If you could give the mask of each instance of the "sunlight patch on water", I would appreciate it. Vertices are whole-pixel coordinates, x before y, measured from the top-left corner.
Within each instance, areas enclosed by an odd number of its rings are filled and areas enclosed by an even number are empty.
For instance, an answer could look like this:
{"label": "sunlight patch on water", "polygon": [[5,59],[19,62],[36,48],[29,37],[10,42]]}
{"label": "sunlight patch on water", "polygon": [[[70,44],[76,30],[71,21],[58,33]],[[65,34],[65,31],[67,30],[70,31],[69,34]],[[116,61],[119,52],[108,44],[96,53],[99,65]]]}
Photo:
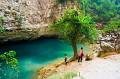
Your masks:
{"label": "sunlight patch on water", "polygon": [[40,66],[43,66],[39,63],[37,63],[29,59],[24,59],[26,60],[21,61],[21,64],[22,68],[26,70],[27,71],[32,71],[36,69],[40,68]]}

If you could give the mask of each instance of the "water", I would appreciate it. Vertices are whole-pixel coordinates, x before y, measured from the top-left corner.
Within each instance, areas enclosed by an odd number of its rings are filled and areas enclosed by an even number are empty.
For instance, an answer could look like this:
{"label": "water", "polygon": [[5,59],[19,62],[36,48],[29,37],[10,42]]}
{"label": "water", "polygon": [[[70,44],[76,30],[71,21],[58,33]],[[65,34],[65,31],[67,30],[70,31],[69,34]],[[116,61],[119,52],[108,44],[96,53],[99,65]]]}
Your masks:
{"label": "water", "polygon": [[[55,60],[62,59],[63,59],[65,52],[68,56],[69,57],[73,55],[72,51],[73,53],[71,45],[67,42],[62,40],[56,39],[50,39],[46,38],[48,39],[41,39],[33,41],[24,42],[20,43],[12,44],[4,46],[0,46],[0,52],[3,52],[11,50],[15,50],[17,53],[17,57],[19,61],[21,74],[20,75],[20,79],[31,79],[31,78],[37,69],[44,65],[49,63]],[[80,47],[80,45],[77,46]]]}

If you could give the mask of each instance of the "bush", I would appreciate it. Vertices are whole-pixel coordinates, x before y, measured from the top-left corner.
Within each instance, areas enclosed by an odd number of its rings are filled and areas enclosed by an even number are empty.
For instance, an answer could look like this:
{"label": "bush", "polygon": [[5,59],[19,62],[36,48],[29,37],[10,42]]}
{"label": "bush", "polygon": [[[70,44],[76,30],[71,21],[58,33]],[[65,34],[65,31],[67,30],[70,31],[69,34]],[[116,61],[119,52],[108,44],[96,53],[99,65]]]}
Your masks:
{"label": "bush", "polygon": [[0,79],[18,79],[19,71],[18,66],[18,62],[16,58],[15,59],[16,53],[15,51],[8,51],[10,52],[6,52],[2,54],[0,54]]}
{"label": "bush", "polygon": [[0,33],[4,32],[5,30],[5,28],[1,26],[0,27]]}

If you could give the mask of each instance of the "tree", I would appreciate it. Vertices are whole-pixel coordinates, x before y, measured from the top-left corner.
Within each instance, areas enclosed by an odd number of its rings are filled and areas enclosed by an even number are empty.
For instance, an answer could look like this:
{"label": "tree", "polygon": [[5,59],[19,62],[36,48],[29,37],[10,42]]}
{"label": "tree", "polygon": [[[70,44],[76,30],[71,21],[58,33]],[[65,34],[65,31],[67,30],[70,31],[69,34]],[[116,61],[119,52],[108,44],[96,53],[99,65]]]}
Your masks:
{"label": "tree", "polygon": [[89,0],[77,0],[78,2],[79,4],[80,2],[80,6],[82,10],[83,10],[85,15],[87,14],[87,10],[89,9]]}
{"label": "tree", "polygon": [[74,52],[74,58],[78,57],[77,56],[77,42],[80,41],[82,43],[87,42],[91,42],[92,40],[92,43],[94,39],[95,41],[96,35],[96,30],[95,26],[92,22],[92,18],[89,16],[87,16],[83,15],[81,11],[73,9],[68,9],[66,10],[65,10],[63,15],[56,21],[50,25],[50,26],[56,30],[57,30],[57,31],[61,37],[62,37],[70,41]]}
{"label": "tree", "polygon": [[112,20],[110,21],[106,24],[104,29],[103,29],[105,33],[110,32],[116,32],[116,33],[120,32],[120,20],[118,19],[114,19],[116,20]]}
{"label": "tree", "polygon": [[73,2],[77,0],[56,0],[57,3],[64,4],[68,2],[69,1]]}
{"label": "tree", "polygon": [[87,14],[93,15],[91,16],[93,17],[95,22],[107,22],[111,20],[109,19],[116,17],[120,18],[120,1],[118,0],[78,0],[78,4],[79,3],[82,10],[85,11],[86,15]]}

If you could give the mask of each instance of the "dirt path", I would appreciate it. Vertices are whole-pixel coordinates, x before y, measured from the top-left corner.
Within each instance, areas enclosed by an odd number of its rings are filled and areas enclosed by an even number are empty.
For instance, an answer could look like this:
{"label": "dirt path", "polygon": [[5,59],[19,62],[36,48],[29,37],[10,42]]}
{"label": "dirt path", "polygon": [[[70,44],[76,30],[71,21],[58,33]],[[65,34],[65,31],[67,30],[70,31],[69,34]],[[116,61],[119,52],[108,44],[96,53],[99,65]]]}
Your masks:
{"label": "dirt path", "polygon": [[[66,71],[71,71],[75,72],[80,73],[81,76],[85,78],[83,79],[120,79],[120,55],[111,55],[113,56],[109,56],[103,59],[101,58],[95,58],[91,61],[84,61],[81,63],[76,62],[78,61],[71,62],[73,63],[68,64],[68,66],[63,65],[59,67],[57,71],[63,73]],[[82,79],[79,77],[74,77],[76,78],[72,78],[75,79]]]}

